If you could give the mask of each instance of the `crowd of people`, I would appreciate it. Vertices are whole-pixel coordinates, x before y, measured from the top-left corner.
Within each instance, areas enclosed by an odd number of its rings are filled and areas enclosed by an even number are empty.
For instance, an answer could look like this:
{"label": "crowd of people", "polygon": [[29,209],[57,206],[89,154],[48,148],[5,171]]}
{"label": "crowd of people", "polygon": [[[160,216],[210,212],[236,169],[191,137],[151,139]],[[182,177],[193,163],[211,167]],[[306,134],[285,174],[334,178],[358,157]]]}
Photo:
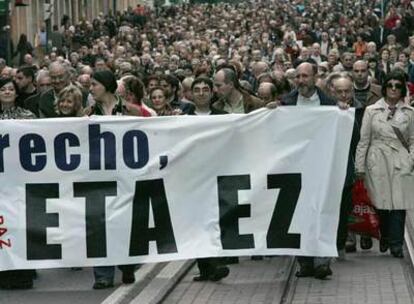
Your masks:
{"label": "crowd of people", "polygon": [[[414,9],[409,0],[387,0],[383,8],[380,1],[259,0],[251,2],[204,4],[189,4],[151,9],[139,5],[123,13],[100,15],[94,20],[71,24],[69,18],[63,18],[61,27],[55,26],[50,34],[51,45],[29,46],[26,36],[22,35],[16,51],[20,67],[7,66],[4,59],[0,59],[0,87],[1,119],[27,119],[57,117],[77,117],[87,115],[132,115],[145,117],[175,115],[212,115],[232,113],[248,113],[262,107],[275,108],[281,106],[338,106],[342,109],[355,108],[355,123],[349,155],[347,174],[342,195],[337,244],[339,255],[356,250],[355,238],[347,230],[347,220],[351,207],[352,186],[356,179],[364,179],[370,195],[381,217],[381,232],[380,251],[389,250],[394,257],[402,257],[405,210],[412,208],[410,181],[413,173],[414,155],[414,110],[411,106],[414,96]],[[300,257],[297,276],[324,279],[332,274],[328,258]],[[193,279],[217,281],[229,275],[228,259],[207,258],[198,261],[201,274]],[[0,288],[28,288],[33,285],[31,272],[13,272],[1,272]],[[94,289],[113,287],[114,267],[96,267]],[[134,266],[121,266],[123,283],[133,283]],[[364,235],[361,239],[361,249],[372,248],[372,239]]]}

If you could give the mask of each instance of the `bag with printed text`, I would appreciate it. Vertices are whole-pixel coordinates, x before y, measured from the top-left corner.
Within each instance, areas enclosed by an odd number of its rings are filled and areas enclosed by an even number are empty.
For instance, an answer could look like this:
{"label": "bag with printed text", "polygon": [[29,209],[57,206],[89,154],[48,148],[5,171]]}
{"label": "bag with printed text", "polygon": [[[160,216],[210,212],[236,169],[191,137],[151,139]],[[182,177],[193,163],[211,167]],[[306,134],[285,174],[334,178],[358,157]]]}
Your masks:
{"label": "bag with printed text", "polygon": [[371,202],[364,184],[363,180],[357,180],[354,185],[352,191],[352,211],[349,216],[348,223],[348,229],[353,232],[367,236],[370,236],[379,239],[380,235],[379,225],[380,227],[379,217],[375,210],[375,209]]}

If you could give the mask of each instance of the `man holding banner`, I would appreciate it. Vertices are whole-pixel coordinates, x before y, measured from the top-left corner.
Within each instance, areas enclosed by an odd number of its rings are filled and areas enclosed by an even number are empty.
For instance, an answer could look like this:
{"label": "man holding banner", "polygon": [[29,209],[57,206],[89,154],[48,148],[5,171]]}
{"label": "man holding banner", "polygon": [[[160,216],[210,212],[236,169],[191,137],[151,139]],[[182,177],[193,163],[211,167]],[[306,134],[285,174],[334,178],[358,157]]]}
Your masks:
{"label": "man holding banner", "polygon": [[[194,80],[191,87],[194,105],[196,106],[190,111],[189,115],[197,115],[201,116],[208,115],[213,115],[228,114],[224,111],[218,110],[211,106],[211,101],[213,94],[213,83],[211,79],[207,77],[200,76]],[[195,281],[218,281],[228,276],[229,272],[229,268],[226,266],[220,266],[221,258],[199,258],[197,262],[200,274],[192,279]]]}
{"label": "man holding banner", "polygon": [[[307,62],[303,62],[296,69],[296,79],[297,89],[296,89],[282,99],[282,104],[290,106],[329,106],[336,105],[336,102],[320,90],[316,85],[317,66]],[[330,259],[322,257],[315,258],[311,257],[298,257],[298,261],[300,265],[300,269],[296,274],[297,277],[308,277],[313,276],[318,279],[323,279],[332,274],[330,267]]]}

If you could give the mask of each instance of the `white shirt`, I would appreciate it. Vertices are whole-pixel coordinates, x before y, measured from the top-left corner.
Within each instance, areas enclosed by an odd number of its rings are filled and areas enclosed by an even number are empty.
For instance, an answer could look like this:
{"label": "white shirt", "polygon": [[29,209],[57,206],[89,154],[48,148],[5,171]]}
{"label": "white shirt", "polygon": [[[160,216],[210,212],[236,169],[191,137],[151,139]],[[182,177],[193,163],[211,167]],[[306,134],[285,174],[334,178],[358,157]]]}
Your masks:
{"label": "white shirt", "polygon": [[298,96],[297,105],[300,106],[320,106],[320,100],[316,90],[315,90],[314,94],[308,98],[303,96],[299,94]]}
{"label": "white shirt", "polygon": [[329,55],[328,54],[328,50],[329,42],[320,41],[322,42],[320,43],[321,49],[321,54],[325,56]]}
{"label": "white shirt", "polygon": [[199,116],[206,116],[211,114],[211,110],[210,110],[207,112],[200,112],[196,110],[195,109],[194,113]]}

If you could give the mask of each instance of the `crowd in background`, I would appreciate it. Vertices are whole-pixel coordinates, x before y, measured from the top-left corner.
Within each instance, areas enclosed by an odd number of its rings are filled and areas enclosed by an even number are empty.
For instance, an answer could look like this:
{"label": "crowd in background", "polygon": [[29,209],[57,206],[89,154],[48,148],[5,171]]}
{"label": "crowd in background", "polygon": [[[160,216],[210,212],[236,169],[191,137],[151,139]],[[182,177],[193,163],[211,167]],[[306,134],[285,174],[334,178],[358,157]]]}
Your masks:
{"label": "crowd in background", "polygon": [[[389,120],[393,120],[395,109],[387,105],[403,103],[404,107],[396,117],[407,114],[409,124],[413,122],[410,105],[414,97],[414,9],[410,1],[401,0],[383,1],[262,0],[250,2],[203,4],[186,4],[152,9],[139,5],[122,13],[102,15],[93,20],[85,20],[78,24],[70,24],[70,18],[63,18],[60,27],[55,25],[48,38],[50,44],[44,42],[45,28],[40,29],[33,47],[22,34],[14,52],[17,67],[7,66],[5,60],[0,59],[0,79],[5,83],[0,90],[15,90],[16,99],[13,103],[18,112],[13,112],[9,106],[5,106],[0,92],[3,118],[39,118],[93,115],[135,115],[139,116],[198,115],[246,113],[265,106],[272,108],[282,105],[340,105],[341,109],[351,106],[357,108],[356,131],[351,148],[347,179],[344,187],[338,236],[338,251],[344,250],[347,237],[346,216],[350,207],[350,194],[353,180],[368,176],[370,191],[375,194],[375,182],[365,169],[366,147],[358,147],[359,166],[355,176],[354,160],[365,107],[384,101],[384,112],[394,111]],[[300,259],[301,268],[296,275],[323,278],[332,274],[326,259]],[[200,274],[197,280],[218,280],[228,275],[228,268],[216,259],[199,260]],[[113,269],[96,267],[94,288],[101,289],[113,286]],[[394,256],[401,257],[401,240],[389,239],[385,228],[381,251],[390,248]],[[124,283],[132,283],[131,271],[122,268]],[[369,238],[361,238],[361,248],[366,249],[373,245]],[[392,202],[379,209],[408,209],[406,205],[396,207]],[[411,127],[403,130],[406,138],[413,140]],[[399,213],[399,223],[405,215]],[[351,238],[349,248],[355,245]],[[400,191],[398,187],[388,191]],[[12,80],[14,85],[5,85]],[[384,224],[388,216],[384,213]],[[368,129],[366,121],[364,131]]]}
{"label": "crowd in background", "polygon": [[[414,63],[413,8],[408,1],[388,1],[382,19],[379,2],[371,1],[273,1],[243,2],[235,4],[190,4],[152,9],[140,5],[125,12],[106,16],[102,14],[94,20],[85,20],[78,24],[70,24],[69,18],[63,18],[61,27],[55,26],[49,36],[50,44],[40,43],[45,34],[45,27],[41,28],[36,37],[36,44],[32,47],[23,33],[14,52],[17,65],[34,65],[36,70],[47,70],[51,62],[59,62],[69,69],[74,82],[84,82],[84,88],[88,89],[86,77],[97,70],[110,69],[118,79],[126,75],[135,75],[146,84],[147,94],[149,80],[165,74],[176,76],[180,81],[180,97],[189,100],[188,86],[194,78],[200,75],[212,76],[219,65],[230,64],[235,68],[242,86],[266,101],[279,99],[294,87],[294,69],[300,62],[309,61],[318,65],[319,80],[322,84],[329,73],[335,71],[350,71],[353,63],[358,59],[369,61],[369,71],[372,81],[381,84],[387,72],[398,67],[407,74],[410,82],[414,81]],[[3,65],[0,69],[3,76],[13,76],[17,70]],[[274,86],[262,85],[271,82]]]}

